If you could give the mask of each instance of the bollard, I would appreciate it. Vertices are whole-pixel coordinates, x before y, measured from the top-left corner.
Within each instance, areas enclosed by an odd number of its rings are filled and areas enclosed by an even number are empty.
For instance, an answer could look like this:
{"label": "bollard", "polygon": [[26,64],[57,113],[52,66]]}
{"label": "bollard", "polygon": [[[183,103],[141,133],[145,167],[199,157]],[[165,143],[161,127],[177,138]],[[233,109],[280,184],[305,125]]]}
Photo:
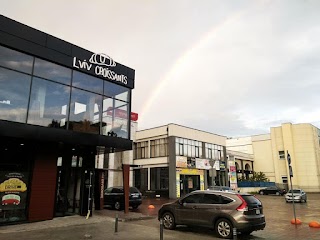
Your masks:
{"label": "bollard", "polygon": [[164,219],[160,218],[160,240],[163,240],[163,220]]}
{"label": "bollard", "polygon": [[118,232],[118,214],[116,214],[115,223],[115,232]]}
{"label": "bollard", "polygon": [[235,228],[233,228],[233,240],[237,240],[237,229]]}

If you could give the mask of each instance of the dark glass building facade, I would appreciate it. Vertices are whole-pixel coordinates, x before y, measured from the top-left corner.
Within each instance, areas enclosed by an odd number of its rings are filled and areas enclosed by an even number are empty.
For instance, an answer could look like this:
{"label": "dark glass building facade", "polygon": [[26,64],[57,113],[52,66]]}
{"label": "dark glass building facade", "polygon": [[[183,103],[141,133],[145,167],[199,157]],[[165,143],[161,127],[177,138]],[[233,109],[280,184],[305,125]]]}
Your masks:
{"label": "dark glass building facade", "polygon": [[86,214],[93,204],[92,199],[102,197],[98,194],[92,195],[98,190],[94,185],[100,185],[97,171],[95,167],[95,159],[98,154],[132,149],[130,134],[131,91],[134,87],[134,70],[118,63],[105,54],[96,54],[0,15],[0,201],[0,224],[27,221],[34,221],[51,219],[55,216],[62,216],[72,214]]}

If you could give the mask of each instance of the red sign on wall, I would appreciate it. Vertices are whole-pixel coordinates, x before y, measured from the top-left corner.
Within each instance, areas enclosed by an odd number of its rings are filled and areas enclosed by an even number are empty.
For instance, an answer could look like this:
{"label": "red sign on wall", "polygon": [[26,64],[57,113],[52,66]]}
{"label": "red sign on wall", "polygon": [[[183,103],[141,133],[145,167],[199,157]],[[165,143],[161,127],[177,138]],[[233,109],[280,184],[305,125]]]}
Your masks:
{"label": "red sign on wall", "polygon": [[[128,119],[127,118],[127,111],[120,109],[115,109],[109,108],[107,111],[107,115],[113,115],[113,111],[114,112],[114,116],[118,118]],[[138,113],[131,112],[131,121],[137,121],[138,119]]]}

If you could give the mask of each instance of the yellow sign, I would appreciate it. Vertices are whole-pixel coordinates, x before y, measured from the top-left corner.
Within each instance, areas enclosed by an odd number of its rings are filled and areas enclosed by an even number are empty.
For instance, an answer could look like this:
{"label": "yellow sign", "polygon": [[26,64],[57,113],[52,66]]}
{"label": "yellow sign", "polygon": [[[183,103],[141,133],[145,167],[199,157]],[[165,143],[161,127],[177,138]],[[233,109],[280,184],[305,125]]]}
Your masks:
{"label": "yellow sign", "polygon": [[203,175],[204,173],[204,171],[199,169],[177,169],[178,172],[179,170],[179,174],[188,175]]}
{"label": "yellow sign", "polygon": [[17,178],[11,178],[7,180],[0,184],[0,192],[25,192],[27,189],[26,184],[24,182]]}

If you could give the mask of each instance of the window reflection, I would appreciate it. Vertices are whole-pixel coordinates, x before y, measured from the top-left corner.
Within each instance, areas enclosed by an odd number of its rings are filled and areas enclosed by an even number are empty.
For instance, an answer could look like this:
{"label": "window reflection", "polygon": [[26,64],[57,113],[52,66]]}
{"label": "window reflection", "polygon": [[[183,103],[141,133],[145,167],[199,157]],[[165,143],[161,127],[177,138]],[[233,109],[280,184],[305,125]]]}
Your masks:
{"label": "window reflection", "polygon": [[29,75],[24,74],[2,68],[0,66],[0,113],[1,119],[6,120],[17,122],[26,123],[27,108],[31,78]]}
{"label": "window reflection", "polygon": [[125,101],[128,102],[129,93],[129,89],[128,88],[105,81],[104,86],[104,95],[108,96],[109,97],[113,97],[119,100]]}
{"label": "window reflection", "polygon": [[37,78],[33,79],[32,87],[30,103],[28,119],[28,123],[38,125],[57,128],[66,128],[66,123],[68,111],[68,107],[70,92],[70,87],[65,86],[61,84],[54,83],[43,79]]}
{"label": "window reflection", "polygon": [[104,125],[102,129],[102,133],[103,135],[107,135],[111,133],[116,133],[117,137],[128,138],[128,124],[129,120],[128,111],[128,103],[114,99],[110,98],[105,98],[103,101],[103,117],[102,121]]}
{"label": "window reflection", "polygon": [[100,131],[100,123],[101,111],[102,97],[101,95],[95,94],[74,88],[72,88],[71,107],[69,123],[69,129],[76,131],[84,132],[99,133]]}
{"label": "window reflection", "polygon": [[56,64],[43,60],[36,58],[35,60],[34,71],[34,75],[37,76],[51,80],[62,83],[70,85],[71,79],[71,69],[66,68]]}
{"label": "window reflection", "polygon": [[33,57],[4,47],[0,45],[0,65],[6,67],[30,74],[32,72],[33,58]]}
{"label": "window reflection", "polygon": [[90,76],[86,74],[75,71],[73,71],[73,75],[72,86],[75,87],[87,90],[101,94],[102,94],[103,90],[103,80],[95,77]]}

